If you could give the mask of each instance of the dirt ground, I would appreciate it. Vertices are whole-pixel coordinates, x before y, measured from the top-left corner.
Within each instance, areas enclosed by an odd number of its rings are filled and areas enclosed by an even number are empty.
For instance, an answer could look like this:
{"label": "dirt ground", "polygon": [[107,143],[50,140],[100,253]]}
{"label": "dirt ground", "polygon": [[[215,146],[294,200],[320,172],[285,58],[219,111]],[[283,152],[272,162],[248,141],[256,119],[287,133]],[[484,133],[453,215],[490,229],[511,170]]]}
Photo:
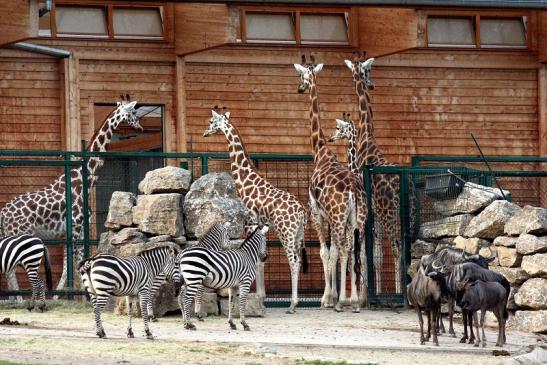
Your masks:
{"label": "dirt ground", "polygon": [[[420,345],[416,315],[412,310],[365,310],[357,314],[349,312],[339,313],[324,309],[301,309],[294,315],[285,314],[284,309],[269,309],[265,318],[247,318],[252,331],[244,332],[238,322],[238,330],[230,330],[225,317],[207,317],[204,322],[195,322],[197,331],[184,331],[181,315],[165,317],[150,325],[156,340],[146,340],[144,336],[142,318],[132,320],[136,339],[126,339],[127,317],[104,312],[103,323],[108,339],[100,339],[95,336],[92,309],[87,302],[49,303],[49,309],[46,313],[27,312],[24,306],[0,306],[0,321],[6,317],[20,325],[0,325],[0,360],[29,364],[91,364],[111,365],[118,364],[276,364],[408,364],[438,364],[448,365],[481,364],[503,364],[508,357],[528,351],[528,347],[541,340],[536,336],[508,329],[506,351],[501,357],[493,354],[497,332],[493,329],[487,329],[487,348],[475,348],[471,345],[459,343],[459,339],[443,335],[439,338],[440,346]],[[462,328],[458,321],[456,331],[460,336]]]}

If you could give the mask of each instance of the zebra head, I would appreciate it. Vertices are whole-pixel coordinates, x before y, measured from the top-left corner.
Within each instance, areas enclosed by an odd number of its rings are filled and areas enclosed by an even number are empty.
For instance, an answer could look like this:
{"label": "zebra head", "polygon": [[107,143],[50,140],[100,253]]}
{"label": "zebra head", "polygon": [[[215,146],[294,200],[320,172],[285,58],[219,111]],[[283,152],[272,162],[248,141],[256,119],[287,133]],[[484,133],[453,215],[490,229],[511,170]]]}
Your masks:
{"label": "zebra head", "polygon": [[163,272],[168,280],[174,284],[175,290],[175,297],[178,297],[182,283],[181,275],[180,270],[180,261],[178,255],[173,249],[169,249],[170,252],[164,267]]}

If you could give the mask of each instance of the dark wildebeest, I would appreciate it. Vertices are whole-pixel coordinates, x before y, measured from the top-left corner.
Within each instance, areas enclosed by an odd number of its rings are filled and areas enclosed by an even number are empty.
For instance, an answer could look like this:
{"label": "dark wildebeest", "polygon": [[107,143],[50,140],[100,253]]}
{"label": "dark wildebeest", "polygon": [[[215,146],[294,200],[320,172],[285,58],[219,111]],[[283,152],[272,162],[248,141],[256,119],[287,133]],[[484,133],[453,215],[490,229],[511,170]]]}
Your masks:
{"label": "dark wildebeest", "polygon": [[477,340],[474,346],[478,347],[481,340],[479,330],[479,324],[477,318],[477,312],[480,308],[481,312],[480,324],[482,331],[482,345],[486,348],[486,339],[484,329],[484,322],[486,311],[491,309],[498,321],[498,338],[495,346],[501,347],[506,342],[505,335],[505,321],[509,317],[506,309],[507,299],[507,291],[501,283],[497,282],[487,282],[480,280],[473,282],[459,282],[455,285],[458,291],[463,291],[460,306],[469,313],[473,313],[477,335]]}
{"label": "dark wildebeest", "polygon": [[[448,272],[454,265],[466,262],[472,262],[482,267],[487,269],[489,263],[495,258],[489,258],[476,254],[473,255],[468,253],[461,249],[446,246],[431,254],[432,255],[423,256],[420,264],[423,268],[426,275],[432,272]],[[453,326],[454,303],[455,299],[454,292],[449,292],[447,299],[449,307],[449,333],[455,337]],[[444,330],[444,327],[441,316],[439,316],[440,327]],[[464,333],[467,333],[466,328]]]}
{"label": "dark wildebeest", "polygon": [[[428,340],[433,333],[433,342],[438,347],[437,330],[437,319],[440,314],[441,298],[444,285],[444,279],[440,273],[431,273],[429,277],[424,274],[423,268],[419,268],[418,272],[414,276],[407,289],[408,299],[409,303],[413,305],[418,316],[420,331],[420,342],[422,345]],[[427,337],[424,338],[423,329],[423,325],[422,310],[424,310],[428,320],[428,330]]]}
{"label": "dark wildebeest", "polygon": [[[458,282],[471,282],[479,280],[490,282],[498,282],[506,289],[506,302],[510,291],[510,285],[507,279],[501,274],[484,268],[472,262],[465,262],[467,263],[457,264],[450,269],[442,272],[446,277],[446,286],[451,296],[457,299],[458,305],[460,305],[461,295],[458,295],[458,291],[456,286]],[[460,342],[464,342],[468,339],[467,332],[467,321],[470,317],[466,310],[462,308],[462,314],[464,329],[464,334]],[[469,343],[472,343],[474,339],[474,335],[471,327],[470,334]]]}

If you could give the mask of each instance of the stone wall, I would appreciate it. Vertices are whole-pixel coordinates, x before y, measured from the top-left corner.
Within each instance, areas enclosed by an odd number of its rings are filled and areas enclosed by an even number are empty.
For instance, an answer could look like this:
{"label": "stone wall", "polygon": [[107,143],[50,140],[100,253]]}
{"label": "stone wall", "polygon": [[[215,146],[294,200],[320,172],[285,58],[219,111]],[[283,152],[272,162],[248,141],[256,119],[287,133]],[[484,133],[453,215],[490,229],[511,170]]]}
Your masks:
{"label": "stone wall", "polygon": [[[444,245],[449,245],[463,249],[469,253],[495,258],[489,268],[504,275],[512,285],[508,305],[511,315],[509,325],[522,330],[534,332],[547,332],[547,209],[528,206],[520,207],[506,200],[494,189],[467,182],[462,192],[456,199],[435,202],[434,209],[444,217],[439,220],[423,223],[421,227],[418,239],[411,248],[412,262],[408,271],[409,275],[413,276],[419,264],[419,260],[423,255],[431,253]],[[505,197],[510,197],[510,192],[504,191]]]}

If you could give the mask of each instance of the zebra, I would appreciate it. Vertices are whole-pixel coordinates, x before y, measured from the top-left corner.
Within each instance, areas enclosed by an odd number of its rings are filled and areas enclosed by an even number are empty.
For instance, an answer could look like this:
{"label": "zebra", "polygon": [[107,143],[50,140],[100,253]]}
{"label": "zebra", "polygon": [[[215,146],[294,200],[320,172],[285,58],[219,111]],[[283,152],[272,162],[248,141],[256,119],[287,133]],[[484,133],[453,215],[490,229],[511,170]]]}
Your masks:
{"label": "zebra", "polygon": [[145,333],[148,339],[154,339],[148,325],[148,314],[146,309],[150,300],[150,291],[155,278],[160,274],[164,274],[174,282],[177,296],[181,285],[180,271],[175,249],[169,245],[146,250],[135,256],[122,257],[105,254],[100,254],[81,261],[77,266],[82,279],[82,283],[89,295],[94,309],[96,333],[100,338],[107,338],[105,333],[100,316],[106,305],[110,296],[126,296],[129,321],[127,332],[128,338],[134,338],[131,322],[132,312],[132,296],[139,295],[140,302],[144,324]]}
{"label": "zebra", "polygon": [[[217,222],[201,237],[200,237],[197,245],[192,247],[203,247],[212,250],[229,250],[230,238],[227,229],[231,223],[227,222],[223,224]],[[153,298],[165,281],[165,275],[160,274],[155,279],[150,292],[150,300],[147,308],[149,317],[151,321],[156,322],[158,321],[153,312]],[[203,317],[201,311],[201,303],[203,291],[197,293],[195,300],[195,312],[199,321],[203,321]],[[230,292],[230,298],[231,296],[231,290]]]}
{"label": "zebra", "polygon": [[[179,295],[179,301],[186,329],[195,330],[195,325],[191,323],[189,312],[191,303],[196,294],[203,290],[203,285],[214,289],[231,288],[239,284],[239,299],[240,321],[246,331],[251,330],[245,320],[245,314],[246,300],[252,283],[256,277],[258,260],[263,262],[267,259],[266,246],[266,233],[269,227],[267,225],[261,228],[257,226],[253,232],[242,244],[240,248],[227,251],[216,251],[201,247],[189,248],[178,255],[182,277],[186,284],[186,290]],[[228,322],[232,330],[237,328],[231,317],[231,302],[229,308]]]}
{"label": "zebra", "polygon": [[28,311],[34,310],[36,297],[40,295],[40,303],[37,307],[42,313],[46,308],[45,298],[45,291],[43,283],[38,273],[38,269],[40,265],[43,255],[46,277],[46,283],[49,295],[52,289],[52,276],[51,267],[48,250],[40,238],[27,234],[10,236],[0,239],[0,273],[8,273],[15,269],[19,264],[25,269],[32,287],[32,296],[27,307]]}

